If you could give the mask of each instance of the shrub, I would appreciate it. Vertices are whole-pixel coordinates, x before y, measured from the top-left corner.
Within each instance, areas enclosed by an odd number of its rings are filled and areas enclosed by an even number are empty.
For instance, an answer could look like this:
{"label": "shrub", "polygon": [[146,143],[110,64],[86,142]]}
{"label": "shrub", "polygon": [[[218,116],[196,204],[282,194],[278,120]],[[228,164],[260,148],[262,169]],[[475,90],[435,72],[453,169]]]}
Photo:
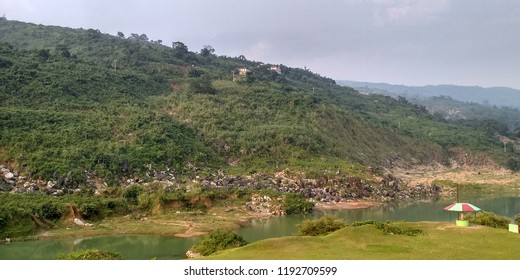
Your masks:
{"label": "shrub", "polygon": [[520,213],[516,215],[515,219],[515,223],[519,225],[520,225]]}
{"label": "shrub", "polygon": [[130,202],[135,203],[137,203],[137,199],[139,195],[140,194],[141,194],[143,190],[141,186],[137,185],[130,185],[125,191],[123,196],[126,199]]}
{"label": "shrub", "polygon": [[356,227],[358,226],[369,225],[367,224],[376,226],[377,229],[381,230],[385,234],[397,235],[416,236],[424,233],[421,229],[413,228],[402,228],[395,226],[391,225],[391,222],[386,221],[388,222],[383,223],[378,221],[372,220],[369,220],[365,221],[358,221],[354,222],[351,226]]}
{"label": "shrub", "polygon": [[476,213],[476,217],[472,215],[466,215],[464,218],[465,220],[469,220],[470,222],[475,224],[482,225],[490,227],[508,229],[508,226],[511,220],[507,217],[501,216],[496,215],[495,213],[482,211],[477,214]]}
{"label": "shrub", "polygon": [[381,224],[383,223],[373,220],[368,220],[364,221],[356,221],[351,224],[352,227],[356,227],[365,225],[370,224],[370,225],[374,225],[378,226],[376,225]]}
{"label": "shrub", "polygon": [[61,218],[64,212],[63,207],[56,202],[52,203],[51,202],[47,202],[40,206],[41,216],[42,217],[48,220],[57,220]]}
{"label": "shrub", "polygon": [[247,243],[241,236],[232,231],[219,229],[211,232],[200,239],[194,244],[190,250],[194,252],[199,253],[204,256],[210,255],[218,251],[231,248],[240,247],[246,245]]}
{"label": "shrub", "polygon": [[330,233],[340,229],[347,225],[341,220],[335,218],[331,216],[326,216],[316,220],[306,220],[302,222],[302,223],[298,225],[299,231],[299,235],[308,236],[313,236],[326,235]]}
{"label": "shrub", "polygon": [[161,195],[156,193],[142,193],[137,197],[138,205],[139,209],[143,211],[148,212],[152,211],[158,204],[160,204],[161,199]]}
{"label": "shrub", "polygon": [[57,257],[61,260],[122,260],[123,258],[121,254],[113,252],[101,250],[97,250],[87,249],[89,250],[78,251],[67,254],[61,254]]}
{"label": "shrub", "polygon": [[381,230],[386,234],[397,235],[416,236],[424,233],[421,229],[411,228],[402,228],[390,225],[390,224],[391,223],[387,222],[386,223],[382,223],[379,225],[377,225],[377,228]]}
{"label": "shrub", "polygon": [[315,204],[312,202],[306,200],[303,196],[299,195],[291,194],[287,194],[286,197],[284,206],[286,214],[296,214],[309,213],[313,211]]}
{"label": "shrub", "polygon": [[79,206],[80,214],[81,212],[82,217],[88,220],[93,219],[100,216],[100,209],[99,211],[100,205],[96,202],[86,202],[88,203],[84,203]]}

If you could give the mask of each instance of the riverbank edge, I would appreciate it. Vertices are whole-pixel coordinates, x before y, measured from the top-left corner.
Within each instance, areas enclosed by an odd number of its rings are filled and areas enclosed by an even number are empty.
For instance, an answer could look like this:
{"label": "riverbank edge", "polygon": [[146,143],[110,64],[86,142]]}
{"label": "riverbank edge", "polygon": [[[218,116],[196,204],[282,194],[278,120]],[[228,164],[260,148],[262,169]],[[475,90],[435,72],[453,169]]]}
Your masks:
{"label": "riverbank edge", "polygon": [[[128,235],[144,235],[169,236],[179,238],[189,238],[203,235],[208,233],[208,231],[201,231],[197,230],[197,222],[191,222],[192,226],[187,226],[186,230],[182,231],[166,233],[155,230],[143,230],[137,231],[128,229],[126,230],[108,231],[104,230],[86,231],[80,231],[85,227],[77,226],[59,225],[58,227],[50,230],[41,231],[34,235],[3,240],[0,240],[0,243],[5,243],[29,241],[40,240],[52,240],[70,238],[79,238],[105,236]],[[384,204],[383,203],[374,201],[360,200],[352,200],[354,201],[330,202],[321,202],[317,203],[313,211],[342,210],[363,209]],[[267,219],[275,216],[268,213],[262,213],[250,212],[245,215],[236,216],[230,215],[224,217],[235,226],[230,226],[228,229],[235,230],[243,226],[252,220],[259,219]],[[171,222],[186,222],[181,219],[167,219]],[[115,222],[122,217],[104,219],[103,221],[111,220]],[[213,218],[216,220],[223,217],[221,216],[204,215]],[[64,234],[58,233],[59,230],[73,230]],[[146,219],[160,218],[160,216],[151,216]],[[135,223],[140,222],[135,220]]]}

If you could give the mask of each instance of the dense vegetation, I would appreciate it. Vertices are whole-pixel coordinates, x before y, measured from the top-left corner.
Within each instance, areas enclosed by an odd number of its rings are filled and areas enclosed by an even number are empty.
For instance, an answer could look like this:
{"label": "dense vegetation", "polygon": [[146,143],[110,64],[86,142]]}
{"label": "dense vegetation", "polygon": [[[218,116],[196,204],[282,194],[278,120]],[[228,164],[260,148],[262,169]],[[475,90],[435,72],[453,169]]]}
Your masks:
{"label": "dense vegetation", "polygon": [[520,137],[520,110],[516,108],[491,106],[482,105],[477,103],[461,102],[447,96],[438,96],[440,97],[422,98],[417,98],[409,97],[410,102],[424,106],[431,112],[436,114],[445,119],[449,119],[469,127],[472,127],[483,130],[492,135],[497,134],[512,137]]}
{"label": "dense vegetation", "polygon": [[[206,213],[210,205],[233,204],[240,206],[251,200],[251,196],[259,192],[258,190],[248,189],[218,189],[210,190],[197,187],[188,192],[184,189],[174,190],[164,190],[161,185],[151,184],[146,187],[142,187],[138,185],[132,185],[127,188],[113,188],[101,195],[94,195],[88,192],[59,196],[51,196],[43,194],[22,194],[0,193],[0,238],[14,238],[34,235],[40,230],[47,230],[62,226],[72,226],[74,217],[96,222],[104,218],[131,214],[133,218],[138,219],[143,216],[169,210],[176,211]],[[263,189],[260,193],[276,197],[286,197],[280,204],[280,208],[284,213],[291,214],[306,213],[312,211],[314,204],[308,201],[300,195],[280,193]]]}
{"label": "dense vegetation", "polygon": [[[271,70],[269,65],[247,60],[244,56],[234,58],[215,55],[212,46],[206,46],[198,53],[192,52],[181,42],[173,42],[170,47],[163,45],[161,40],[150,41],[145,34],[111,36],[92,29],[87,30],[40,26],[5,20],[0,20],[0,161],[10,163],[32,177],[58,181],[61,185],[82,186],[91,178],[100,178],[112,185],[119,185],[124,178],[139,176],[146,179],[159,170],[168,170],[179,175],[188,175],[197,170],[225,168],[239,173],[280,170],[286,168],[335,169],[338,161],[372,166],[445,162],[461,149],[470,154],[484,153],[503,165],[511,158],[512,150],[504,151],[500,142],[484,129],[448,122],[432,115],[423,107],[411,104],[405,100],[377,95],[362,95],[351,89],[335,85],[334,81],[305,70],[280,66],[281,74]],[[239,74],[240,67],[250,71],[244,76]]]}
{"label": "dense vegetation", "polygon": [[80,217],[89,220],[98,220],[115,214],[119,215],[128,213],[129,209],[127,204],[124,199],[116,197],[101,197],[85,195],[68,195],[60,197],[54,197],[41,194],[27,195],[23,195],[0,193],[0,238],[28,236],[34,234],[41,229],[50,229],[55,227],[67,217],[74,218],[74,209],[76,209]]}

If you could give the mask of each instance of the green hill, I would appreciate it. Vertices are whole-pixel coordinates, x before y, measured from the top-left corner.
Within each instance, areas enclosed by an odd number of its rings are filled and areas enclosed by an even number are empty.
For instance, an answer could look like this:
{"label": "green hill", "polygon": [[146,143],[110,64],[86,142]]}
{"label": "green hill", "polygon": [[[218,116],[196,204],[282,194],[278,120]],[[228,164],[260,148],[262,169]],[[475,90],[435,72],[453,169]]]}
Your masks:
{"label": "green hill", "polygon": [[[432,115],[423,107],[411,104],[402,98],[396,99],[379,95],[363,95],[352,89],[338,86],[333,80],[305,70],[280,65],[281,74],[270,69],[272,65],[248,60],[243,57],[216,56],[212,48],[206,48],[197,53],[189,51],[182,42],[173,42],[171,47],[149,40],[146,35],[112,36],[97,31],[44,26],[0,19],[0,161],[12,165],[33,178],[60,179],[63,184],[81,185],[89,178],[98,177],[111,184],[118,184],[122,179],[138,175],[145,178],[155,171],[168,170],[180,174],[187,174],[194,171],[224,169],[235,173],[272,172],[288,168],[305,171],[342,168],[354,164],[390,167],[447,161],[460,152],[489,157],[501,165],[516,157],[515,150],[503,151],[501,142],[484,130],[450,122]],[[247,75],[240,75],[240,68],[248,69]]]}

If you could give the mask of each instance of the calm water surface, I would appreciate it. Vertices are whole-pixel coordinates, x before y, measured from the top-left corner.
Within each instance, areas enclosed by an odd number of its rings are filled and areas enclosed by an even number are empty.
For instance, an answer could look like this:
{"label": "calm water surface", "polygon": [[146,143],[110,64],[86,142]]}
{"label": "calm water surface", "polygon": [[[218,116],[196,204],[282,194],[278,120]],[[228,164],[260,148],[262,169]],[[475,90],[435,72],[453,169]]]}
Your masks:
{"label": "calm water surface", "polygon": [[[67,253],[78,250],[89,249],[102,249],[119,252],[127,259],[137,259],[141,260],[156,259],[185,259],[185,253],[198,238],[181,238],[137,235],[130,236],[114,236],[53,240],[45,240],[18,242],[0,245],[0,259],[29,260],[56,259],[59,253]],[[332,210],[324,212],[317,212],[307,215],[297,215],[256,220],[251,221],[237,233],[250,242],[270,238],[293,235],[297,232],[297,225],[305,219],[318,217],[328,214],[342,219],[349,223],[354,221],[371,220],[385,221],[390,220],[423,221],[437,221],[454,222],[457,213],[444,212],[443,208],[454,201],[442,199],[436,200],[413,202],[396,202],[365,209],[345,210]],[[520,212],[520,196],[480,197],[476,194],[472,198],[462,202],[470,202],[484,210],[512,218]]]}

